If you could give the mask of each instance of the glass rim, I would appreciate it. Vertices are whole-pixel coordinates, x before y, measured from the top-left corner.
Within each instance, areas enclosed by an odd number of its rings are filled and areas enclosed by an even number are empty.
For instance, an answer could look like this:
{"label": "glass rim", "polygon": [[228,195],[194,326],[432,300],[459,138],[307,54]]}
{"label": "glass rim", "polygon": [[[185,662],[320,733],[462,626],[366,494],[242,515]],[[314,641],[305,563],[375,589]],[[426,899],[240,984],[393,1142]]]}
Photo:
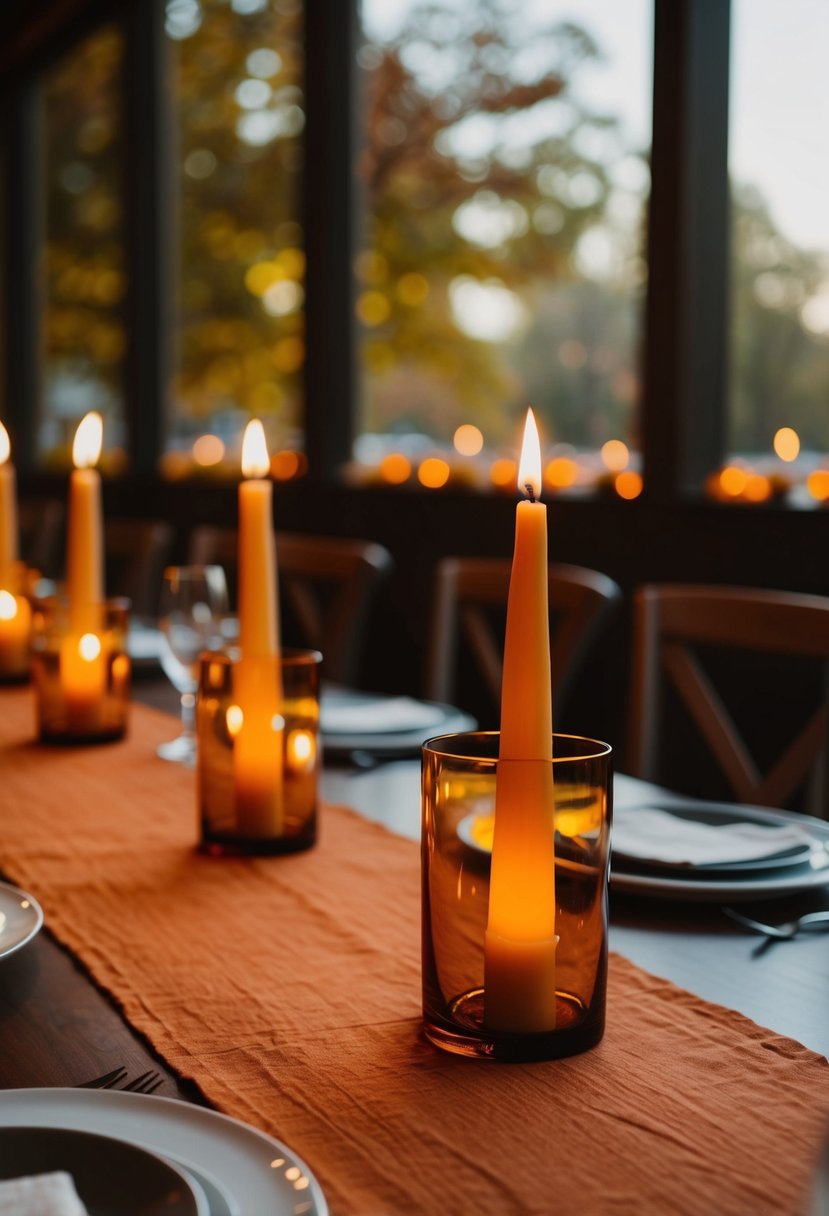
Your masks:
{"label": "glass rim", "polygon": [[[272,657],[286,667],[317,666],[323,662],[323,654],[314,648],[286,647]],[[229,665],[234,665],[241,660],[242,656],[238,646],[231,646],[213,650],[204,650],[200,652],[199,659],[200,663],[207,662],[225,662]]]}
{"label": "glass rim", "polygon": [[[554,731],[552,735],[553,745],[552,764],[599,760],[609,757],[613,751],[612,745],[590,737]],[[449,750],[438,745],[449,740],[497,740],[501,734],[499,730],[451,733],[426,739],[422,745],[422,753],[434,755],[440,758],[496,765],[500,763],[509,763],[509,760],[502,761],[497,754],[492,756],[475,753],[471,748],[460,750]],[[577,754],[565,755],[556,755],[555,744],[556,739],[565,739],[586,745]]]}

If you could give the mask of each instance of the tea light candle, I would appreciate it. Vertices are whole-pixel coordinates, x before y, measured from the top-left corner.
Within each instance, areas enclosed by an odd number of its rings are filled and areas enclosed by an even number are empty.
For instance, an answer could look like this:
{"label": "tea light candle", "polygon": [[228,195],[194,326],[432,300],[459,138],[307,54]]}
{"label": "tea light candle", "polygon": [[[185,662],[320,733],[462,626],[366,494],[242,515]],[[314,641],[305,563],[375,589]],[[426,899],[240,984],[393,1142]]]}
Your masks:
{"label": "tea light candle", "polygon": [[556,1024],[555,968],[556,944],[554,791],[552,773],[552,721],[548,602],[547,508],[537,500],[541,484],[540,443],[533,413],[528,411],[517,484],[528,497],[517,505],[514,555],[509,589],[502,682],[500,745],[485,952],[484,1022],[491,1029],[516,1032],[552,1031]]}
{"label": "tea light candle", "polygon": [[81,733],[97,729],[106,685],[107,654],[102,637],[103,571],[102,514],[100,476],[95,466],[101,454],[103,427],[101,415],[94,411],[87,414],[78,426],[73,446],[74,469],[70,478],[67,537],[67,559],[68,633],[61,646],[60,663],[60,680],[66,703],[69,729]]}
{"label": "tea light candle", "polygon": [[234,693],[239,713],[234,737],[233,762],[236,815],[239,833],[252,837],[267,837],[281,834],[283,822],[283,741],[284,725],[281,715],[282,692],[279,665],[275,537],[272,520],[272,485],[267,475],[270,464],[262,423],[255,419],[248,424],[243,441],[242,468],[245,480],[239,486],[238,570],[239,643],[240,655],[234,673]]}

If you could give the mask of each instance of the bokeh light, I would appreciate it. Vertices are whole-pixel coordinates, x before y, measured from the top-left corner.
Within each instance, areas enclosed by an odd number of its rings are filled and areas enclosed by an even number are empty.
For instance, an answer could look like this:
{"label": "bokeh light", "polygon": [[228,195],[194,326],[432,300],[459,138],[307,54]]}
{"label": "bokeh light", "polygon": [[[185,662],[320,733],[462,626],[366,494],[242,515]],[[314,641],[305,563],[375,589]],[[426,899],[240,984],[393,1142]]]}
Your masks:
{"label": "bokeh light", "polygon": [[436,457],[429,457],[422,461],[418,469],[418,479],[424,487],[434,489],[443,487],[449,479],[450,473],[450,466],[446,461]]}
{"label": "bokeh light", "polygon": [[817,469],[810,474],[807,480],[807,489],[812,498],[820,502],[824,502],[829,501],[829,470],[825,469]]}
{"label": "bokeh light", "polygon": [[575,461],[568,457],[561,456],[550,460],[544,468],[544,481],[547,486],[555,490],[568,488],[575,484],[578,476],[578,466]]}
{"label": "bokeh light", "polygon": [[211,434],[206,434],[197,438],[193,443],[192,453],[195,463],[203,467],[209,467],[219,464],[225,456],[225,444],[218,436]]}
{"label": "bokeh light", "polygon": [[641,495],[643,488],[643,480],[640,474],[634,471],[629,470],[621,472],[616,476],[614,484],[616,492],[622,499],[629,500],[635,499]]}
{"label": "bokeh light", "polygon": [[604,443],[601,449],[601,458],[607,469],[615,472],[619,472],[625,469],[629,463],[630,453],[626,444],[620,440],[612,439]]}
{"label": "bokeh light", "polygon": [[494,486],[501,489],[514,488],[516,484],[518,468],[516,461],[508,458],[499,458],[493,462],[490,471],[490,478]]}
{"label": "bokeh light", "polygon": [[733,465],[729,465],[722,469],[719,476],[720,489],[725,496],[731,498],[737,498],[744,492],[748,479],[748,473],[743,469]]}
{"label": "bokeh light", "polygon": [[782,427],[775,432],[773,443],[775,453],[782,461],[789,462],[795,461],[800,452],[800,440],[796,431],[789,427]]}
{"label": "bokeh light", "polygon": [[390,453],[383,458],[379,466],[379,474],[382,480],[389,484],[396,485],[402,484],[410,478],[412,471],[412,464],[404,455],[397,453]]}
{"label": "bokeh light", "polygon": [[482,450],[484,442],[483,434],[477,426],[470,424],[463,424],[456,429],[453,439],[454,448],[462,455],[469,456],[477,455]]}

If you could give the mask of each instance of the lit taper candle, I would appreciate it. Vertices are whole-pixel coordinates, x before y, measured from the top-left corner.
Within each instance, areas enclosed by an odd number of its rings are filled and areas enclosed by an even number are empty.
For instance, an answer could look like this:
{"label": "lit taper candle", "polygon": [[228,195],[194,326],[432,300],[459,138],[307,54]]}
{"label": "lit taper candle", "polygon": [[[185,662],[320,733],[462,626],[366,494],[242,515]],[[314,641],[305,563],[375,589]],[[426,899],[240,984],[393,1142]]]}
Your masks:
{"label": "lit taper candle", "polygon": [[496,787],[496,805],[485,950],[484,1021],[490,1029],[515,1032],[543,1032],[556,1028],[555,962],[557,946],[555,888],[554,793],[552,771],[552,723],[548,596],[547,511],[540,501],[541,465],[539,437],[533,413],[528,411],[518,477],[519,490],[527,497],[517,505],[515,543],[508,602],[503,668],[499,758]]}
{"label": "lit taper candle", "polygon": [[239,487],[238,569],[239,642],[240,654],[234,673],[234,705],[228,713],[228,728],[234,739],[233,764],[237,824],[240,834],[252,837],[266,837],[280,834],[283,823],[283,743],[284,725],[281,715],[282,692],[280,675],[276,556],[272,514],[272,484],[268,476],[270,464],[262,422],[254,420],[247,425],[243,441],[242,468],[244,478]]}

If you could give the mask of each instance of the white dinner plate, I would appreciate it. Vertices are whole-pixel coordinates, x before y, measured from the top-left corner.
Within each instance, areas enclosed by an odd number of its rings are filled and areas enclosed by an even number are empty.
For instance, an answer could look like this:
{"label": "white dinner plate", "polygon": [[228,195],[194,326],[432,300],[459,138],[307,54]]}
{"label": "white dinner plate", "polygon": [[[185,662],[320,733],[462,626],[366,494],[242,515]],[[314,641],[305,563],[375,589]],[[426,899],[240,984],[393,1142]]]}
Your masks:
{"label": "white dinner plate", "polygon": [[[321,732],[326,753],[365,751],[379,756],[418,754],[425,739],[438,735],[467,731],[475,728],[476,722],[472,717],[449,705],[405,698],[370,694],[337,688],[323,689],[321,701]],[[349,728],[349,715],[353,724]]]}
{"label": "white dinner plate", "polygon": [[185,1169],[176,1166],[166,1158],[116,1138],[75,1129],[19,1126],[0,1128],[0,1179],[9,1180],[61,1171],[70,1175],[78,1195],[91,1216],[156,1216],[162,1211],[167,1216],[213,1216],[204,1193]]}
{"label": "white dinner plate", "polygon": [[693,808],[696,815],[706,814],[709,822],[726,822],[738,816],[749,822],[772,825],[795,825],[808,833],[812,841],[812,849],[799,864],[757,869],[747,866],[743,869],[734,868],[729,874],[714,872],[707,866],[669,872],[637,872],[611,857],[611,888],[618,892],[643,896],[712,902],[767,899],[786,896],[829,885],[829,823],[809,816],[771,809],[730,804],[672,801],[665,806],[672,814],[682,808]]}
{"label": "white dinner plate", "polygon": [[[160,1154],[189,1171],[199,1180],[214,1180],[219,1192],[227,1198],[226,1209],[236,1216],[327,1216],[328,1209],[322,1190],[305,1163],[282,1143],[245,1124],[211,1110],[174,1099],[116,1091],[62,1088],[42,1089],[0,1090],[0,1128],[17,1126],[63,1128],[92,1132],[120,1139]],[[221,1208],[211,1205],[211,1216],[226,1216]],[[211,1200],[210,1186],[204,1188]]]}
{"label": "white dinner plate", "polygon": [[0,882],[0,959],[13,953],[24,946],[36,936],[43,924],[43,912],[36,900],[29,894],[10,884]]}

